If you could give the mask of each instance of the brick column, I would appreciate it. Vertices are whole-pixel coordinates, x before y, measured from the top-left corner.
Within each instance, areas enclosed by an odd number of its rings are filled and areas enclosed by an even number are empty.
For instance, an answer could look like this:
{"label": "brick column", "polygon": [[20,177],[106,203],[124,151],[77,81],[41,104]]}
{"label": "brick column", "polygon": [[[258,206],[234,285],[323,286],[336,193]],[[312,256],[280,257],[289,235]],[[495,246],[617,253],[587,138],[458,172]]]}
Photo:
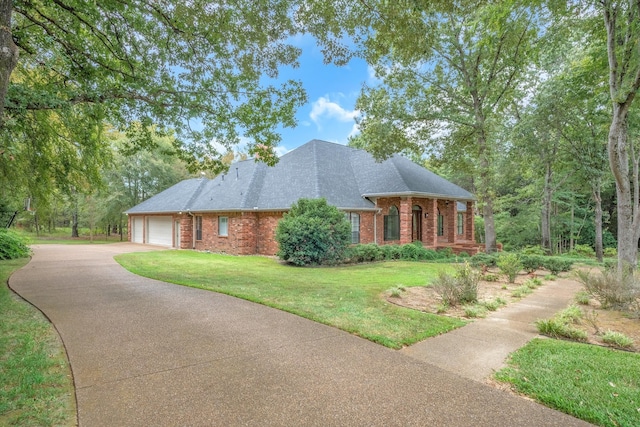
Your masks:
{"label": "brick column", "polygon": [[467,207],[466,217],[465,238],[469,241],[475,243],[475,232],[474,209],[474,204],[471,200],[466,203]]}
{"label": "brick column", "polygon": [[425,228],[423,231],[423,241],[426,247],[437,247],[437,199],[427,199],[425,202],[425,213],[427,214],[427,218],[425,220]]}
{"label": "brick column", "polygon": [[400,210],[399,214],[400,218],[400,244],[404,244],[411,243],[412,239],[412,200],[411,196],[406,198],[401,198],[400,205]]}
{"label": "brick column", "polygon": [[451,223],[452,223],[451,227],[452,231],[451,235],[450,242],[455,244],[458,240],[460,238],[462,238],[462,236],[459,237],[457,230],[458,218],[457,203],[456,201],[452,201],[451,203],[450,201],[450,208],[452,220]]}
{"label": "brick column", "polygon": [[456,220],[455,216],[456,206],[456,201],[449,201],[445,203],[445,212],[443,213],[445,218],[445,233],[446,241],[450,243],[454,243],[457,230],[455,228],[455,224]]}

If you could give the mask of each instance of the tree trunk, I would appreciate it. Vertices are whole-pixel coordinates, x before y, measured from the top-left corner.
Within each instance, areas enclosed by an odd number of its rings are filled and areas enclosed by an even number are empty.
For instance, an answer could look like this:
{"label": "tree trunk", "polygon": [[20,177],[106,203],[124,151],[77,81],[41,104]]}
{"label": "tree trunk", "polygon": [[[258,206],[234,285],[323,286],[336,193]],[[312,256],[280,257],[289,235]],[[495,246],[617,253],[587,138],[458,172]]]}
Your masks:
{"label": "tree trunk", "polygon": [[569,246],[568,251],[571,252],[575,247],[574,235],[575,213],[575,208],[572,199],[571,210],[570,225]]}
{"label": "tree trunk", "polygon": [[551,207],[553,192],[553,188],[551,184],[552,180],[552,170],[551,165],[547,164],[545,172],[543,192],[543,197],[541,213],[541,245],[548,253],[552,253],[553,249],[551,245]]}
{"label": "tree trunk", "polygon": [[78,212],[77,208],[73,211],[72,218],[72,230],[71,237],[79,237],[78,228]]}
{"label": "tree trunk", "polygon": [[[609,67],[609,86],[612,105],[612,119],[609,131],[607,146],[610,166],[616,182],[617,214],[618,224],[618,268],[620,272],[626,268],[635,268],[637,264],[637,253],[640,236],[640,213],[638,207],[638,174],[629,175],[628,118],[629,110],[640,88],[640,61],[629,54],[637,48],[637,42],[640,30],[636,23],[640,17],[640,3],[634,1],[626,3],[622,2],[602,1],[603,14],[607,35],[607,51]],[[635,166],[637,161],[634,157],[633,161]]]}
{"label": "tree trunk", "polygon": [[595,236],[595,247],[596,257],[599,262],[603,261],[604,252],[603,247],[603,231],[602,227],[603,221],[603,215],[601,193],[600,182],[593,184],[592,193],[595,204],[595,216],[594,220]]}
{"label": "tree trunk", "polygon": [[4,122],[4,110],[6,95],[8,90],[11,74],[18,61],[18,49],[13,40],[11,19],[13,4],[13,0],[0,0],[0,130],[3,126]]}
{"label": "tree trunk", "polygon": [[636,268],[637,264],[637,250],[639,237],[637,216],[638,208],[634,210],[629,172],[629,162],[627,144],[627,110],[614,102],[612,125],[611,123],[608,140],[608,150],[610,166],[616,182],[617,215],[618,225],[617,231],[618,247],[618,266],[620,270],[626,267]]}

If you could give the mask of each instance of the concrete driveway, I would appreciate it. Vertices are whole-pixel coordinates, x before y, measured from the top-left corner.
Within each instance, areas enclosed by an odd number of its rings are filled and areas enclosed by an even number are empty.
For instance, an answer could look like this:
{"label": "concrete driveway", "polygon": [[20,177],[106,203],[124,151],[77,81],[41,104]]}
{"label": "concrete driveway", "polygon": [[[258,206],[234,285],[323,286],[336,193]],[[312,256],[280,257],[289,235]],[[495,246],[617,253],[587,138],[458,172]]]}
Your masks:
{"label": "concrete driveway", "polygon": [[529,401],[458,376],[427,363],[343,332],[287,313],[227,296],[138,277],[124,270],[113,259],[114,254],[152,249],[130,244],[109,245],[43,245],[34,247],[33,261],[10,277],[10,287],[44,312],[57,328],[67,349],[76,387],[80,426],[472,426],[585,426],[589,424]]}

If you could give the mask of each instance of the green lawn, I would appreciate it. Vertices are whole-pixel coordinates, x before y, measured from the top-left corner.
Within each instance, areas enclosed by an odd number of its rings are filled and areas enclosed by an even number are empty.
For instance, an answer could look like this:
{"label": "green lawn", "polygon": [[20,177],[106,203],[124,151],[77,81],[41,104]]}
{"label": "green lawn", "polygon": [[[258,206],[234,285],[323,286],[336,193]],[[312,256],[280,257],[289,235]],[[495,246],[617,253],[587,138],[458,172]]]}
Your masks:
{"label": "green lawn", "polygon": [[11,273],[27,263],[29,259],[0,261],[0,425],[41,426],[70,426],[76,424],[75,396],[66,355],[54,329],[38,310],[27,303],[15,297],[5,284]]}
{"label": "green lawn", "polygon": [[[11,229],[27,240],[28,245],[37,244],[88,244],[92,243],[97,244],[113,243],[121,241],[119,234],[113,234],[109,236],[101,235],[94,235],[92,241],[90,237],[88,229],[80,229],[79,232],[80,237],[74,238],[71,237],[71,229],[67,227],[68,228],[59,228],[51,232],[41,232],[37,234],[34,232],[29,232],[22,229]],[[126,241],[127,237],[125,234],[124,241]]]}
{"label": "green lawn", "polygon": [[640,426],[640,354],[632,353],[590,345],[550,339],[535,339],[512,355],[507,367],[495,374],[498,380],[513,384],[517,391],[533,398],[543,404],[592,423],[603,426],[624,427]]}
{"label": "green lawn", "polygon": [[334,267],[304,268],[282,265],[276,259],[254,256],[238,257],[187,251],[155,251],[151,252],[124,254],[116,257],[118,262],[133,273],[173,283],[210,290],[246,299],[296,314],[306,318],[339,328],[392,348],[399,348],[464,325],[463,321],[399,307],[385,301],[380,297],[384,291],[398,285],[409,286],[426,285],[440,270],[450,268],[448,265],[411,262],[386,262],[352,266]]}

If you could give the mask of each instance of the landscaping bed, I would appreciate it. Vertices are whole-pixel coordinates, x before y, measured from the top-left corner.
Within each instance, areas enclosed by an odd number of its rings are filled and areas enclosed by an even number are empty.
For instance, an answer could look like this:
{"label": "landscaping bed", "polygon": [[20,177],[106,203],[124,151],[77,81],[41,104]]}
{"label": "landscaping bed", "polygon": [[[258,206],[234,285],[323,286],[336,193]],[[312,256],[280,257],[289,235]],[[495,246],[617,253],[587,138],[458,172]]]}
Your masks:
{"label": "landscaping bed", "polygon": [[[602,308],[599,302],[593,298],[588,298],[588,304],[580,304],[576,303],[583,313],[582,317],[574,322],[574,326],[586,332],[587,338],[583,342],[604,346],[619,348],[615,345],[603,341],[604,334],[609,331],[620,333],[633,340],[633,344],[623,349],[627,351],[640,352],[640,319],[621,311]],[[443,306],[441,298],[433,286],[421,286],[405,287],[400,289],[388,290],[383,294],[383,298],[390,303],[403,307],[417,310],[462,319],[486,316],[490,310],[480,311],[479,316],[477,310],[469,310],[469,305]],[[482,307],[484,303],[499,300],[505,302],[499,306],[505,306],[520,300],[528,295],[525,289],[532,278],[537,278],[543,286],[555,277],[544,270],[539,270],[531,274],[522,274],[517,276],[514,283],[510,283],[505,279],[499,276],[498,269],[491,269],[486,271],[483,277],[489,276],[490,281],[480,279],[478,286],[478,306]],[[570,273],[563,273],[563,280],[573,280]]]}

